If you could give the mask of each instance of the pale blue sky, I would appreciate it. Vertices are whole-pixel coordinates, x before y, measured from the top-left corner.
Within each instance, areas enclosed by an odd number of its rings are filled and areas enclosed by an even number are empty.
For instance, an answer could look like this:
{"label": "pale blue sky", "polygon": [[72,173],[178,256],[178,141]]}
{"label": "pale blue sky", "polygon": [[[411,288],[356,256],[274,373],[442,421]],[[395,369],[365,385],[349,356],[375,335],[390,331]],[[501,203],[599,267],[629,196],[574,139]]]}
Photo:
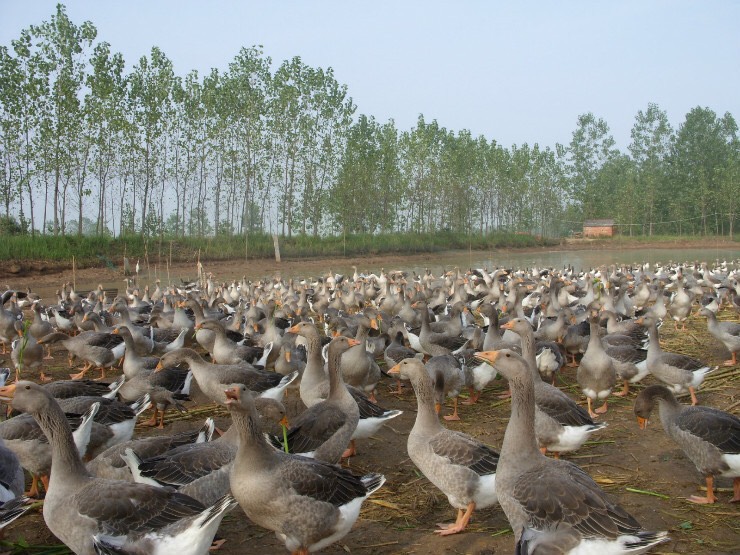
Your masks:
{"label": "pale blue sky", "polygon": [[[213,66],[224,70],[242,46],[262,45],[275,64],[297,55],[311,66],[334,67],[336,79],[346,84],[359,112],[375,116],[381,123],[393,117],[401,131],[413,127],[419,113],[455,131],[465,128],[506,145],[539,142],[542,146],[569,142],[579,114],[590,111],[608,122],[619,147],[626,150],[635,114],[652,100],[666,110],[675,127],[692,107],[699,105],[740,118],[740,1],[614,1],[532,2],[346,1],[210,1],[134,0],[118,1],[70,0],[64,3],[73,22],[93,21],[98,30],[98,40],[105,40],[122,53],[130,67],[156,44],[172,59],[177,73],[183,75],[193,68],[205,73]],[[9,45],[22,29],[49,18],[55,10],[55,0],[0,0],[0,44]]]}

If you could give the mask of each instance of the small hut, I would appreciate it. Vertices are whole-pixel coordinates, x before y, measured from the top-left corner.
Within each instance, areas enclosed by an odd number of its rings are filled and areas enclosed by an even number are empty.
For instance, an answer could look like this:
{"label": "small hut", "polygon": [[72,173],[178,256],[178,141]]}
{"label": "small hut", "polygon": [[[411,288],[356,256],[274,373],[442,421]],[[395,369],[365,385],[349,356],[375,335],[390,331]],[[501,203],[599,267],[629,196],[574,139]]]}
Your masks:
{"label": "small hut", "polygon": [[613,237],[615,233],[615,225],[613,219],[601,219],[599,220],[585,220],[583,226],[583,237]]}

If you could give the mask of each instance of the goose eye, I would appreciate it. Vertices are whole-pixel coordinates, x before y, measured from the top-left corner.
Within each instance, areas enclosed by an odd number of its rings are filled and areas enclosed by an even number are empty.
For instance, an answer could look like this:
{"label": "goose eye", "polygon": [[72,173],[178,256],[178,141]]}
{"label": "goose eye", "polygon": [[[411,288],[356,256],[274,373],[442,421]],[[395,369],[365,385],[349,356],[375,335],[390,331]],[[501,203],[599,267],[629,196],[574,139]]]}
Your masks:
{"label": "goose eye", "polygon": [[31,389],[29,385],[25,386],[26,391],[27,390],[30,390]]}
{"label": "goose eye", "polygon": [[505,356],[508,358],[510,357],[510,354],[507,353]]}

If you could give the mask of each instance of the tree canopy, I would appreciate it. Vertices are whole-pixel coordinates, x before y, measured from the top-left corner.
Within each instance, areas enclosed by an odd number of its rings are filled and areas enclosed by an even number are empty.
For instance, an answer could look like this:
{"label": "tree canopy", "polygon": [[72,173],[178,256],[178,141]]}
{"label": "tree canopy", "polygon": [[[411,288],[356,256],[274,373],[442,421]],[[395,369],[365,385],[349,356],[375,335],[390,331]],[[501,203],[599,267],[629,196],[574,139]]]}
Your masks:
{"label": "tree canopy", "polygon": [[606,121],[591,112],[579,115],[570,143],[549,148],[534,144],[503,146],[493,138],[448,129],[421,113],[414,128],[400,131],[393,120],[378,123],[372,115],[358,113],[346,85],[338,82],[331,68],[311,68],[297,56],[276,65],[260,46],[242,47],[224,72],[179,74],[167,54],[155,45],[127,71],[124,57],[98,38],[93,22],[74,23],[61,3],[48,21],[28,27],[10,46],[0,46],[0,196],[8,229],[57,234],[130,234],[179,236],[262,232],[308,235],[354,233],[451,231],[482,234],[501,229],[556,237],[579,229],[583,218],[613,218],[624,234],[683,233],[732,234],[740,202],[740,152],[737,123],[731,114],[718,115],[708,107],[693,107],[677,130],[671,129],[666,112],[653,102],[636,115],[627,152],[619,152]]}

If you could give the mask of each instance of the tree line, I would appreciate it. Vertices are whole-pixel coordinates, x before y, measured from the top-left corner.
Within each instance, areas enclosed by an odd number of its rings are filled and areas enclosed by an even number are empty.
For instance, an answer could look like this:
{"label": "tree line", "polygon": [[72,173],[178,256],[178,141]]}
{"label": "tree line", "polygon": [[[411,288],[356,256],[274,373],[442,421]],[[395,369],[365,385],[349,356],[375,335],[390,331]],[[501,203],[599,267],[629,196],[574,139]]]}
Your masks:
{"label": "tree line", "polygon": [[258,46],[242,48],[224,71],[178,75],[170,59],[156,45],[127,72],[123,56],[98,37],[93,22],[74,23],[61,3],[49,20],[26,28],[10,46],[0,46],[0,199],[4,209],[0,232],[62,235],[83,234],[140,234],[147,237],[175,237],[268,232],[286,236],[441,231],[483,235],[500,229],[555,237],[580,229],[583,219],[613,218],[623,234],[732,234],[740,200],[740,152],[737,123],[730,113],[719,116],[708,107],[695,107],[674,130],[665,111],[654,103],[636,114],[627,153],[617,149],[607,123],[589,112],[579,116],[570,144],[541,148],[537,143],[507,146],[466,130],[452,131],[421,115],[410,131],[358,112],[345,86],[337,81],[331,68],[311,68],[297,56],[278,65]]}

